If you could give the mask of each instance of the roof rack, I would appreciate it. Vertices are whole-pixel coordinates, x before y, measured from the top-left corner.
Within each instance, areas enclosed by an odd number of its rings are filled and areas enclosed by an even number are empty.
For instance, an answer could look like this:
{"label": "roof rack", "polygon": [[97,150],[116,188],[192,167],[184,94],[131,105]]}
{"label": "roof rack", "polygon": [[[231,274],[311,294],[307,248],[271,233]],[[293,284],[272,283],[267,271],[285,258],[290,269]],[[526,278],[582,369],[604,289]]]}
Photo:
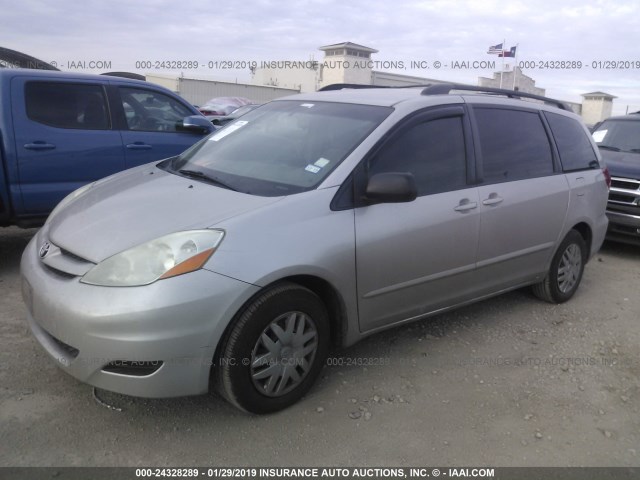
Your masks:
{"label": "roof rack", "polygon": [[542,96],[519,91],[505,89],[486,87],[458,84],[436,84],[424,88],[421,93],[423,95],[428,95],[449,94],[451,90],[456,90],[471,91],[501,95],[511,98],[529,98],[545,102],[543,103],[554,105],[563,110],[572,111],[572,109],[565,103],[561,101]]}
{"label": "roof rack", "polygon": [[346,89],[367,89],[390,88],[398,89],[415,88],[424,88],[429,87],[435,85],[430,83],[426,84],[409,85],[395,86],[379,85],[363,84],[335,83],[337,84],[332,84],[322,87],[317,91],[330,91]]}
{"label": "roof rack", "polygon": [[319,89],[318,91],[331,91],[345,89],[360,89],[381,88],[390,88],[387,86],[381,86],[362,84],[339,83],[327,85]]}

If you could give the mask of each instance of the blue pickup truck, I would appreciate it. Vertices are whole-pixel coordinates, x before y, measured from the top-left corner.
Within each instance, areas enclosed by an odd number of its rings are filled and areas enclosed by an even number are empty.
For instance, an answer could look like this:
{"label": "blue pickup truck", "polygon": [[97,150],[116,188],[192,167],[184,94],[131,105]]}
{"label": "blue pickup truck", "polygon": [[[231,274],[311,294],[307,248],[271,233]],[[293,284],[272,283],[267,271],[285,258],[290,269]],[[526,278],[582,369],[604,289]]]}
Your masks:
{"label": "blue pickup truck", "polygon": [[69,193],[83,185],[128,168],[179,154],[214,129],[213,125],[185,100],[166,89],[146,82],[119,77],[24,69],[0,69],[0,225],[36,226],[41,224],[57,203]]}

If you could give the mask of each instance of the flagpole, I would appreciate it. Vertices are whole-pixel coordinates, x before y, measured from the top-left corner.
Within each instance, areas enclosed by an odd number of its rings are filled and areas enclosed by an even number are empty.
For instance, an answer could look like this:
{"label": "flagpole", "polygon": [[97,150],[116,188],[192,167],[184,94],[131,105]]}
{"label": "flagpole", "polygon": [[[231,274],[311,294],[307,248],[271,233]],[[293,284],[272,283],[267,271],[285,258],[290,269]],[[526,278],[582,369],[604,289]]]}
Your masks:
{"label": "flagpole", "polygon": [[515,90],[516,84],[516,77],[518,72],[517,69],[517,58],[519,42],[516,46],[514,58],[514,72],[513,85],[512,89]]}
{"label": "flagpole", "polygon": [[504,67],[504,49],[506,45],[506,40],[503,40],[502,47],[502,64],[500,76],[500,88],[502,88],[503,81]]}

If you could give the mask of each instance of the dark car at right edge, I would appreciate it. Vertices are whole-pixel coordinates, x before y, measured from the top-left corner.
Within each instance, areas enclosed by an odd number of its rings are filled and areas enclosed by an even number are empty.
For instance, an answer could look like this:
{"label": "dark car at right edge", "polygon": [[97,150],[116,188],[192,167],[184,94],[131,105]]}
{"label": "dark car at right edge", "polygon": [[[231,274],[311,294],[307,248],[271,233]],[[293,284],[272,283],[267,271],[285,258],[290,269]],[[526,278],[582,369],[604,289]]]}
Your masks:
{"label": "dark car at right edge", "polygon": [[611,174],[611,186],[607,209],[607,215],[609,222],[607,237],[612,240],[631,244],[640,245],[640,111],[629,115],[611,117],[605,120],[594,128],[592,135]]}

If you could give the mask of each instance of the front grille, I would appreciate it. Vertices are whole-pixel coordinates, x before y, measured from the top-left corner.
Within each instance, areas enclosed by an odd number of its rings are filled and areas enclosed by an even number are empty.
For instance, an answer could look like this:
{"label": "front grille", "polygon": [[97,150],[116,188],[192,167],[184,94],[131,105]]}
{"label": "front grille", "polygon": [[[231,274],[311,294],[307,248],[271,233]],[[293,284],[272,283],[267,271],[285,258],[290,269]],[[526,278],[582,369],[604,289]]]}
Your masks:
{"label": "front grille", "polygon": [[67,250],[60,247],[50,241],[41,245],[49,245],[44,257],[40,256],[41,263],[51,272],[65,279],[80,277],[93,267],[93,263]]}
{"label": "front grille", "polygon": [[607,211],[617,213],[639,216],[640,214],[640,206],[629,204],[618,204],[610,202],[607,207]]}
{"label": "front grille", "polygon": [[640,187],[640,181],[638,181],[627,179],[616,178],[612,179],[611,186],[615,188],[630,190],[638,190]]}
{"label": "front grille", "polygon": [[639,215],[640,207],[640,180],[616,177],[613,177],[609,197],[608,210],[613,211],[617,211],[621,213],[628,213],[634,215]]}
{"label": "front grille", "polygon": [[626,203],[632,204],[636,198],[632,195],[628,195],[614,192],[611,192],[609,196],[610,201]]}
{"label": "front grille", "polygon": [[102,368],[103,371],[120,375],[137,376],[147,376],[152,374],[158,370],[163,365],[163,361],[133,361],[117,360],[109,363]]}
{"label": "front grille", "polygon": [[80,262],[86,263],[89,261],[65,249],[61,248],[60,249],[61,254],[73,260]]}
{"label": "front grille", "polygon": [[71,274],[57,269],[49,265],[45,264],[44,265],[48,271],[64,279],[71,279],[76,278],[76,275]]}
{"label": "front grille", "polygon": [[638,236],[639,234],[640,236],[640,228],[625,225],[615,224],[610,224],[609,229],[611,230],[610,231]]}

